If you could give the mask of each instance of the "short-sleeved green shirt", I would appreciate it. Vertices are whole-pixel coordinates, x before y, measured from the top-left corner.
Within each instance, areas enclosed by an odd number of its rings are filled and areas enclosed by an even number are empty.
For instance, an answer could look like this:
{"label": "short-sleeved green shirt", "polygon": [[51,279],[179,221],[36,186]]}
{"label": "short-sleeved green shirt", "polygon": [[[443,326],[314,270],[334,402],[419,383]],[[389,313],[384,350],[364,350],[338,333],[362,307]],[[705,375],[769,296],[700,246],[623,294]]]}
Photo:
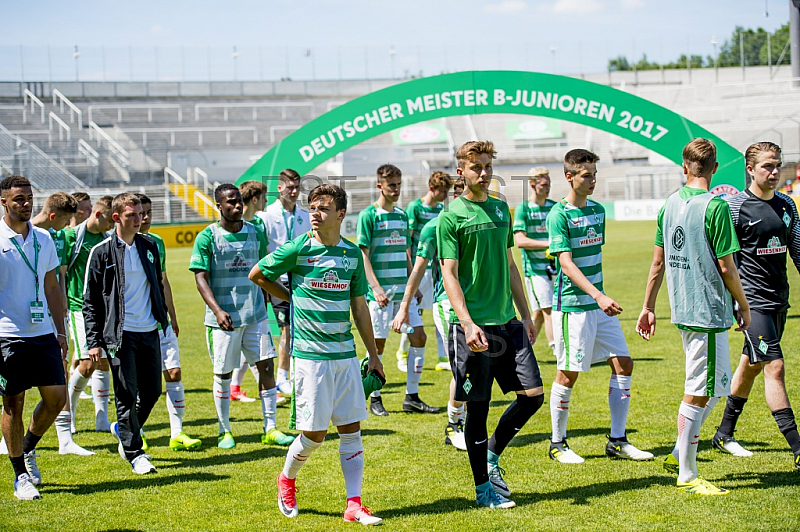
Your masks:
{"label": "short-sleeved green shirt", "polygon": [[158,235],[154,233],[150,232],[146,234],[151,237],[156,243],[160,258],[160,262],[161,268],[162,273],[166,273],[166,254],[165,245],[163,239]]}
{"label": "short-sleeved green shirt", "polygon": [[[555,202],[547,198],[544,205],[539,205],[533,200],[523,203],[515,209],[513,232],[524,232],[526,237],[537,240],[548,240],[548,234],[546,224],[546,219]],[[538,275],[543,276],[547,275],[546,269],[550,261],[546,256],[546,249],[521,249],[521,255],[523,260],[524,276]]]}
{"label": "short-sleeved green shirt", "polygon": [[262,233],[266,236],[267,228],[263,219],[259,216],[255,216],[252,220],[248,220],[252,225]]}
{"label": "short-sleeved green shirt", "polygon": [[[404,210],[395,207],[391,213],[373,204],[359,213],[358,223],[357,246],[368,248],[368,256],[375,275],[379,284],[390,296],[391,301],[402,301],[405,286],[408,280],[408,267],[406,251],[410,244],[408,224],[408,218]],[[370,301],[375,300],[371,286],[365,298]]]}
{"label": "short-sleeved green shirt", "polygon": [[64,233],[64,228],[60,231],[56,231],[51,228],[48,231],[54,244],[57,254],[59,261],[60,266],[64,266],[67,264],[66,259],[66,245]]}
{"label": "short-sleeved green shirt", "polygon": [[[705,214],[705,229],[708,240],[712,247],[717,258],[721,258],[725,256],[739,251],[740,249],[728,203],[719,197],[715,197],[710,202]],[[655,240],[655,245],[664,248],[662,231],[664,211],[663,205],[658,214],[658,223]],[[706,190],[685,186],[679,190],[680,199],[685,199],[706,193]]]}
{"label": "short-sleeved green shirt", "polygon": [[336,360],[356,357],[354,337],[351,332],[350,312],[351,298],[366,295],[368,288],[361,251],[358,247],[344,238],[335,246],[327,246],[318,241],[311,232],[307,232],[283,244],[257,264],[267,280],[276,281],[285,273],[289,273],[291,281],[293,346],[292,355],[299,358],[322,360]]}
{"label": "short-sleeved green shirt", "polygon": [[[715,254],[718,259],[739,251],[740,249],[728,203],[719,197],[711,198],[705,213],[705,228],[706,236]],[[663,248],[663,219],[665,208],[663,205],[658,214],[657,230],[655,240],[655,245]],[[707,193],[707,190],[684,186],[679,191],[680,199],[686,199]],[[709,329],[676,324],[677,328],[697,332],[721,332],[728,329]]]}
{"label": "short-sleeved green shirt", "polygon": [[429,260],[428,268],[430,268],[432,273],[433,289],[433,297],[435,301],[441,301],[448,298],[444,290],[441,272],[441,268],[438,261],[436,235],[438,224],[438,217],[428,222],[422,229],[420,233],[417,251],[417,256]]}
{"label": "short-sleeved green shirt", "polygon": [[[434,206],[425,205],[421,198],[413,201],[408,204],[405,209],[408,216],[409,226],[412,236],[412,245],[411,249],[412,261],[415,257],[419,243],[420,234],[425,225],[437,217],[442,211],[444,206],[441,202]],[[432,263],[429,263],[428,269],[432,269]]]}
{"label": "short-sleeved green shirt", "polygon": [[[510,285],[508,251],[514,244],[511,215],[506,202],[490,197],[484,202],[473,202],[462,196],[452,201],[438,218],[437,245],[440,260],[447,259],[458,260],[458,278],[470,316],[477,325],[500,325],[508,323],[515,315]],[[456,314],[451,312],[451,323],[459,323]]]}
{"label": "short-sleeved green shirt", "polygon": [[[83,297],[85,274],[87,263],[91,249],[108,237],[103,233],[92,233],[87,229],[84,234],[83,241],[76,260],[68,270],[66,275],[68,308],[71,311],[81,311],[83,307]],[[69,264],[72,258],[73,248],[76,242],[76,233],[75,228],[67,227],[62,231],[64,236],[64,264]]]}
{"label": "short-sleeved green shirt", "polygon": [[[605,211],[601,204],[588,199],[586,206],[579,208],[563,199],[553,206],[546,219],[547,228],[550,241],[550,252],[553,256],[563,252],[571,252],[573,261],[580,271],[599,291],[603,293],[602,246],[605,242]],[[578,287],[561,269],[560,261],[556,260],[556,277],[554,281],[554,294],[553,309],[562,312],[583,312],[600,308],[594,299]]]}

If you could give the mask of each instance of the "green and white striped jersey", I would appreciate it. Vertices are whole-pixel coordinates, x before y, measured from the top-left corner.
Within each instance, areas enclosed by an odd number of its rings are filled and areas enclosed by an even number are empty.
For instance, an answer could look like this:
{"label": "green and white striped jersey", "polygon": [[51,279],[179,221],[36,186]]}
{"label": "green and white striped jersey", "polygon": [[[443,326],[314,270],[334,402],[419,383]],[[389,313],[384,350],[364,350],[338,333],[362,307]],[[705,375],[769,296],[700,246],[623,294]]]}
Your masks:
{"label": "green and white striped jersey", "polygon": [[[444,207],[444,203],[439,203],[432,207],[425,204],[421,198],[413,201],[408,204],[405,209],[408,216],[409,225],[409,229],[412,233],[412,245],[411,249],[412,261],[414,260],[419,245],[421,232],[427,223],[436,218],[442,211]],[[433,263],[429,262],[427,269],[431,270]]]}
{"label": "green and white striped jersey", "polygon": [[[546,198],[544,206],[540,206],[533,200],[522,204],[515,209],[513,231],[516,232],[520,231],[525,232],[525,236],[532,239],[541,240],[548,239],[546,220],[547,216],[555,204],[552,200]],[[546,276],[546,269],[549,263],[545,249],[532,250],[528,249],[520,249],[523,261],[524,275],[529,276],[535,275]]]}
{"label": "green and white striped jersey", "polygon": [[350,311],[350,298],[367,294],[368,287],[360,248],[343,238],[337,246],[325,246],[308,232],[282,245],[258,263],[259,268],[267,279],[276,281],[285,273],[289,273],[292,302],[292,316],[291,320],[293,344],[292,356],[300,358],[323,360],[336,360],[356,357],[354,337],[351,332]]}
{"label": "green and white striped jersey", "polygon": [[[587,279],[599,290],[603,293],[602,251],[601,247],[604,243],[605,229],[605,212],[603,206],[588,199],[586,207],[581,208],[575,207],[563,199],[551,208],[546,220],[550,244],[550,251],[553,256],[563,252],[571,252],[573,261]],[[557,274],[554,284],[554,294],[553,309],[562,312],[581,312],[600,308],[594,299],[579,288],[564,274],[558,260],[556,262]]]}
{"label": "green and white striped jersey", "polygon": [[[406,251],[410,244],[408,218],[404,210],[395,207],[391,213],[373,204],[359,213],[357,241],[358,246],[368,248],[368,254],[370,262],[379,284],[387,293],[391,301],[402,301],[404,290],[408,280],[408,271]],[[370,301],[375,300],[371,287],[365,297]]]}

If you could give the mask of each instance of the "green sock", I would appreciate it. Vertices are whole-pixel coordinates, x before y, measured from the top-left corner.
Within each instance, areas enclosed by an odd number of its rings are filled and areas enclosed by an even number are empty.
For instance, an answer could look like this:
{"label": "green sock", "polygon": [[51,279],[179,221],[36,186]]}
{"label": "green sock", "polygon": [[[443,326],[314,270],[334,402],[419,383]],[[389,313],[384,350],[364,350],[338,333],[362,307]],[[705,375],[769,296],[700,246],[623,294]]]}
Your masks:
{"label": "green sock", "polygon": [[487,462],[493,466],[497,466],[499,461],[500,456],[496,454],[490,450],[487,449]]}

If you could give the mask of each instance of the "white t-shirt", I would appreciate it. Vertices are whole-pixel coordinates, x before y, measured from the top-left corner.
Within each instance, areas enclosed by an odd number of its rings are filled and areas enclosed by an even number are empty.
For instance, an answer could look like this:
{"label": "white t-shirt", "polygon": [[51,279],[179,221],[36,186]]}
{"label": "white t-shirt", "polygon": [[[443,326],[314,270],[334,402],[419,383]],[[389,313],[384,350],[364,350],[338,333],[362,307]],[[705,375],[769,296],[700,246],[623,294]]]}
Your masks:
{"label": "white t-shirt", "polygon": [[[47,272],[57,269],[60,264],[53,241],[47,231],[34,226],[28,221],[28,234],[26,239],[11,229],[3,218],[0,222],[0,335],[11,337],[35,337],[54,333],[52,321],[48,316],[48,306],[45,294],[45,276]],[[43,302],[42,311],[45,317],[42,323],[31,323],[31,302],[36,300],[35,276],[12,241],[13,238],[25,254],[32,267],[36,267],[34,240],[39,248],[38,261],[39,289],[39,301]]]}
{"label": "white t-shirt", "polygon": [[150,286],[135,243],[129,246],[117,236],[118,241],[125,245],[124,262],[125,285],[124,289],[125,303],[125,312],[123,330],[130,332],[148,332],[157,329],[157,322],[153,316],[150,295]]}
{"label": "white t-shirt", "polygon": [[[311,230],[310,217],[309,213],[296,204],[293,213],[285,211],[279,199],[277,199],[271,204],[267,206],[265,211],[258,212],[257,215],[264,221],[267,231],[268,245],[268,249],[270,253],[289,240],[291,240],[304,233]],[[283,274],[280,279],[284,282],[288,282],[288,274]]]}

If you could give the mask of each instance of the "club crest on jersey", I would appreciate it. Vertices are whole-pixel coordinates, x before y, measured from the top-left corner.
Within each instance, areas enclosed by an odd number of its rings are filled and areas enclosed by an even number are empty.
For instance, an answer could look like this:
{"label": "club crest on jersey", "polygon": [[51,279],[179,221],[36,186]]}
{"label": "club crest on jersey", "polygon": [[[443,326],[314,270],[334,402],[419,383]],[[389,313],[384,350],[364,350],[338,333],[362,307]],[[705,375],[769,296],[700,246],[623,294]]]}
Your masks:
{"label": "club crest on jersey", "polygon": [[394,230],[389,237],[385,238],[385,245],[406,245],[406,240],[405,236],[402,236],[398,230]]}
{"label": "club crest on jersey", "polygon": [[766,255],[781,254],[786,252],[788,246],[781,246],[780,239],[776,236],[774,236],[769,240],[766,248],[757,248],[757,255],[759,256]]}
{"label": "club crest on jersey", "polygon": [[497,206],[495,212],[498,218],[501,220],[503,219],[503,214],[501,210],[500,211],[499,206]]}
{"label": "club crest on jersey", "polygon": [[244,256],[239,252],[237,252],[233,260],[224,263],[225,267],[228,271],[232,273],[236,273],[249,272],[253,265],[252,261],[245,260]]}
{"label": "club crest on jersey", "polygon": [[579,246],[586,246],[598,244],[602,242],[602,234],[597,233],[594,228],[590,227],[589,226],[586,237],[579,240]]}
{"label": "club crest on jersey", "polygon": [[787,227],[789,226],[791,222],[791,218],[788,212],[784,212],[782,219],[784,223]]}
{"label": "club crest on jersey", "polygon": [[349,289],[349,281],[340,281],[338,274],[335,270],[329,270],[323,275],[322,279],[313,279],[309,280],[309,286],[313,289],[329,291],[344,291]]}
{"label": "club crest on jersey", "polygon": [[150,263],[154,263],[154,257],[151,251],[149,249],[147,252],[147,257],[150,262]]}
{"label": "club crest on jersey", "polygon": [[346,273],[349,269],[351,265],[351,261],[347,256],[343,256],[341,260],[342,267]]}

